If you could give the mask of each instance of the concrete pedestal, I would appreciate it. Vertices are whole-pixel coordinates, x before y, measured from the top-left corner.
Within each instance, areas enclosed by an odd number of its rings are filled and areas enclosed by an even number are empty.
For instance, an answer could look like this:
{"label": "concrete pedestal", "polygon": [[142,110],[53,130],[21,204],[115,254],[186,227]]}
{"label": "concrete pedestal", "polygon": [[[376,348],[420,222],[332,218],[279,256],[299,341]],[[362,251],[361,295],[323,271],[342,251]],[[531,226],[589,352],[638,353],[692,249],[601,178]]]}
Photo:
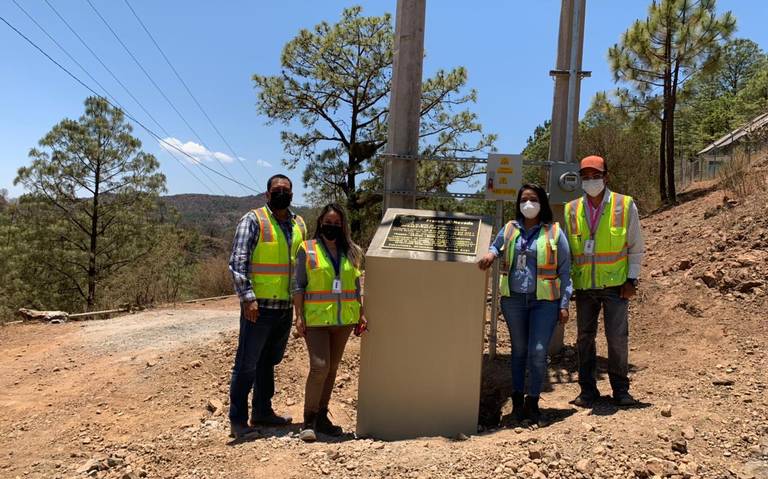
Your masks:
{"label": "concrete pedestal", "polygon": [[413,215],[458,219],[475,217],[418,210],[389,209],[366,254],[365,307],[370,329],[362,338],[359,386],[357,432],[360,436],[391,440],[428,436],[454,436],[460,433],[476,433],[480,395],[487,275],[474,264],[487,250],[491,234],[491,225],[480,220],[474,250],[471,254],[461,254],[386,247],[387,237],[396,215]]}

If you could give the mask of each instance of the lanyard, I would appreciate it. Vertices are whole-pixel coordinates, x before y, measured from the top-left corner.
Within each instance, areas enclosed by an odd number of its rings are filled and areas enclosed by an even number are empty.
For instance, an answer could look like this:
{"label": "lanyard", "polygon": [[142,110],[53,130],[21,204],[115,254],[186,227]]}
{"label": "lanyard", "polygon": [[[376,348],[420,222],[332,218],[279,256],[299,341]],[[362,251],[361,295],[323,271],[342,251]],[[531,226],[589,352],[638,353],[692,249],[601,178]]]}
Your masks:
{"label": "lanyard", "polygon": [[587,205],[589,220],[589,225],[592,238],[596,233],[600,218],[603,212],[605,205],[605,201],[601,201],[599,208],[594,208],[588,198],[586,201]]}
{"label": "lanyard", "polygon": [[524,253],[527,251],[532,241],[537,234],[540,230],[541,226],[537,224],[537,226],[533,228],[530,232],[526,232],[522,231],[519,238],[520,242],[520,251]]}
{"label": "lanyard", "polygon": [[340,275],[340,268],[341,258],[344,253],[341,250],[337,245],[337,255],[335,258],[330,252],[323,241],[321,240],[321,244],[326,254],[330,260],[334,268],[335,276],[338,278]]}

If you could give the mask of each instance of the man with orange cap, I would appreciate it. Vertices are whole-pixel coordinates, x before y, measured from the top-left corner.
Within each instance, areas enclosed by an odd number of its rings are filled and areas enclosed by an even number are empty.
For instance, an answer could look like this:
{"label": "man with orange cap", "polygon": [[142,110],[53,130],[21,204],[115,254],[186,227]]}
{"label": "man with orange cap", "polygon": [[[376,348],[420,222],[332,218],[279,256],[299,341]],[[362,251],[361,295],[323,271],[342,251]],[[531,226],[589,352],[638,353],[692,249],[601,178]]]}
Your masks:
{"label": "man with orange cap", "polygon": [[636,293],[644,249],[638,211],[631,197],[610,191],[606,186],[608,170],[605,160],[598,156],[587,156],[580,162],[580,178],[585,195],[565,205],[564,220],[572,258],[571,276],[575,292],[577,311],[577,346],[579,362],[579,384],[582,390],[573,403],[581,407],[591,407],[600,396],[596,380],[596,337],[599,316],[602,309],[608,350],[608,374],[615,404],[626,408],[638,404],[629,392],[628,363],[628,302]]}

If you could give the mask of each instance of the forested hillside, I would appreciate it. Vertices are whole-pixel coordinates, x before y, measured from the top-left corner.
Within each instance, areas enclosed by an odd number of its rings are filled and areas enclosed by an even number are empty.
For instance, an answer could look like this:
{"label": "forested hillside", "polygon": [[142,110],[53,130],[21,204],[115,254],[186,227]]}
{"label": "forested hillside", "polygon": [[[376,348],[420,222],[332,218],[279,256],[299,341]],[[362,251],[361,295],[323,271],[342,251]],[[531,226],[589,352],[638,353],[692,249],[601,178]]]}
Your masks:
{"label": "forested hillside", "polygon": [[202,234],[217,238],[230,237],[234,232],[234,226],[243,214],[249,210],[263,206],[266,202],[264,195],[254,195],[241,197],[229,196],[217,196],[202,194],[180,194],[161,197],[161,204],[179,213],[179,226],[196,230]]}

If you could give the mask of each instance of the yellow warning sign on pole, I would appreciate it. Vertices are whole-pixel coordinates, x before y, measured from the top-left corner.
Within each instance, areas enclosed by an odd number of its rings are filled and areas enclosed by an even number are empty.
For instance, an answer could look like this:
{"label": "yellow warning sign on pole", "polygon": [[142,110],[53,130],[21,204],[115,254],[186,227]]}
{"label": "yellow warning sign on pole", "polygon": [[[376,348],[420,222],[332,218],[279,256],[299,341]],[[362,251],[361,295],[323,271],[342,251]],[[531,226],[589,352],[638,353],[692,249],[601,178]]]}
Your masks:
{"label": "yellow warning sign on pole", "polygon": [[486,199],[496,200],[515,201],[517,196],[518,191],[522,183],[522,174],[523,156],[518,154],[507,154],[489,153],[487,167],[486,190]]}

